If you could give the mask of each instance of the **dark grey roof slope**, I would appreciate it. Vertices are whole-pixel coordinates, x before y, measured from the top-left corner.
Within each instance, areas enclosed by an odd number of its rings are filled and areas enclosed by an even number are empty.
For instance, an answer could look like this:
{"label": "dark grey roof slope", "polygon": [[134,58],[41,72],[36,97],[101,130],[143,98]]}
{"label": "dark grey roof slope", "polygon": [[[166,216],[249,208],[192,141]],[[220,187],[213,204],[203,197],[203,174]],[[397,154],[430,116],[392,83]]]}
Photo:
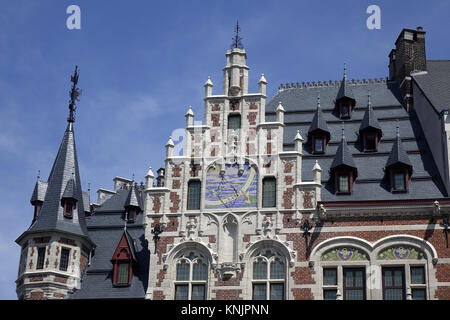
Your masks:
{"label": "dark grey roof slope", "polygon": [[[43,204],[40,210],[39,215],[35,222],[15,241],[19,241],[24,235],[34,232],[42,232],[56,230],[78,235],[85,238],[90,241],[86,227],[83,201],[80,176],[74,137],[73,124],[69,123],[65,132],[60,147],[49,176],[47,189]],[[74,184],[72,192],[74,198],[78,200],[78,203],[72,219],[64,218],[63,209],[61,205],[61,199],[69,180],[74,178]]]}
{"label": "dark grey roof slope", "polygon": [[32,203],[36,201],[40,201],[43,202],[45,198],[45,196],[47,189],[47,182],[42,182],[44,181],[37,180],[32,196],[30,200],[31,204]]}
{"label": "dark grey roof slope", "polygon": [[369,129],[374,129],[378,131],[381,136],[382,132],[381,127],[378,122],[371,105],[370,96],[369,97],[368,106],[361,123],[359,131],[363,131]]}
{"label": "dark grey roof slope", "polygon": [[343,133],[341,140],[341,141],[335,155],[332,163],[330,167],[332,170],[338,167],[344,166],[352,168],[357,169],[351,153],[350,152],[347,146],[347,142],[345,138],[345,135]]}
{"label": "dark grey roof slope", "polygon": [[124,207],[133,206],[133,207],[137,207],[141,209],[140,200],[138,195],[137,194],[136,189],[136,185],[133,184],[129,191],[127,198],[125,202]]}
{"label": "dark grey roof slope", "polygon": [[441,111],[450,109],[450,60],[427,60],[427,73],[419,73],[411,76],[425,94],[439,114]]}
{"label": "dark grey roof slope", "polygon": [[412,165],[410,160],[407,154],[402,145],[402,143],[399,134],[398,134],[394,143],[390,154],[388,159],[386,163],[386,168],[388,168],[394,165],[399,164],[403,164],[409,167],[411,172],[412,170]]}
{"label": "dark grey roof slope", "polygon": [[78,200],[80,200],[76,198],[77,196],[75,192],[76,189],[74,180],[72,177],[67,183],[63,194],[62,197],[63,198],[70,198]]}
{"label": "dark grey roof slope", "polygon": [[345,68],[344,71],[344,76],[342,80],[341,81],[338,93],[336,99],[337,100],[339,100],[343,98],[348,98],[354,100],[355,100],[355,96],[354,98],[352,87],[348,84]]}
{"label": "dark grey roof slope", "polygon": [[[125,219],[125,204],[130,191],[126,189],[120,189],[108,199],[89,216],[86,219],[89,235],[96,244],[96,248],[90,264],[83,275],[80,289],[69,295],[69,299],[113,299],[117,298],[126,299],[143,299],[147,290],[148,282],[149,263],[150,255],[147,242],[144,235],[144,219],[143,214],[138,214],[134,223],[127,223],[125,234],[128,242],[133,253],[133,258],[135,261],[133,268],[133,278],[130,286],[126,287],[115,287],[113,284],[113,266],[111,259],[118,244],[124,233]],[[142,190],[137,187],[136,192],[138,197],[141,197]]]}
{"label": "dark grey roof slope", "polygon": [[[391,82],[377,81],[373,82],[350,83],[356,102],[351,119],[345,120],[345,135],[348,151],[351,155],[358,172],[358,178],[355,180],[352,193],[347,195],[335,195],[334,187],[331,183],[330,169],[341,142],[342,130],[342,120],[334,113],[335,107],[335,101],[339,88],[339,84],[322,86],[289,88],[278,91],[272,99],[266,104],[266,121],[275,121],[276,116],[275,110],[280,100],[285,109],[284,150],[294,150],[293,139],[299,129],[301,135],[306,137],[316,110],[317,97],[320,93],[322,115],[330,131],[331,137],[324,154],[315,154],[304,144],[302,163],[302,181],[309,181],[313,180],[312,168],[317,160],[322,169],[322,201],[380,200],[441,198],[446,196],[446,191],[428,146],[418,119],[414,112],[408,113],[402,105],[403,100],[397,83]],[[391,192],[385,173],[385,167],[396,139],[396,126],[397,118],[402,138],[402,146],[407,154],[414,169],[414,174],[410,180],[408,192],[399,194]],[[367,109],[367,94],[370,89],[371,101],[373,112],[383,133],[382,137],[379,142],[377,152],[365,152],[361,143],[359,130]]]}
{"label": "dark grey roof slope", "polygon": [[327,135],[327,140],[331,139],[330,138],[330,131],[328,127],[326,122],[323,117],[320,106],[320,98],[318,98],[318,103],[317,108],[312,121],[310,127],[308,131],[308,135],[316,131],[321,131],[326,133]]}

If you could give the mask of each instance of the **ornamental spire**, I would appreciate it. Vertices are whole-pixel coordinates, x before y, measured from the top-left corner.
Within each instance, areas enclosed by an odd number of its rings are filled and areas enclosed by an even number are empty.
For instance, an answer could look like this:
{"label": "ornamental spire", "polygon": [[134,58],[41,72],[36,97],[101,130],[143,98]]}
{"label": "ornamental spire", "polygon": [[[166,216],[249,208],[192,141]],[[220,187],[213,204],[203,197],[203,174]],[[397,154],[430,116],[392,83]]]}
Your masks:
{"label": "ornamental spire", "polygon": [[240,30],[241,30],[239,26],[238,21],[237,21],[235,29],[235,35],[232,39],[233,41],[231,47],[232,49],[236,48],[243,49],[243,45],[241,41],[242,39],[239,35]]}
{"label": "ornamental spire", "polygon": [[76,101],[79,101],[79,97],[81,94],[81,90],[77,87],[79,75],[78,70],[78,66],[76,65],[74,73],[71,77],[72,87],[70,93],[69,115],[69,116],[67,120],[70,124],[71,123],[75,122],[74,112],[76,111]]}

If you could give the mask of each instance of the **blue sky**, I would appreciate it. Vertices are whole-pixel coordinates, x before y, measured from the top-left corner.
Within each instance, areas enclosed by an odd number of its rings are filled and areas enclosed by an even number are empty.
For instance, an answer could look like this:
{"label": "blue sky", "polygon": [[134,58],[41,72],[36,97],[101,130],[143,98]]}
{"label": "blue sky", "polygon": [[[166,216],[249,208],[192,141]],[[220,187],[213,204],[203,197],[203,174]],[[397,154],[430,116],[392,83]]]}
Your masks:
{"label": "blue sky", "polygon": [[[346,61],[349,78],[375,78],[388,76],[388,55],[401,29],[422,26],[426,32],[427,59],[450,59],[449,19],[450,1],[427,1],[233,1],[126,1],[48,0],[42,1],[0,0],[0,193],[3,199],[0,204],[0,299],[16,299],[14,280],[17,275],[20,247],[13,241],[31,224],[32,208],[29,202],[36,179],[37,171],[41,169],[41,179],[46,180],[54,160],[66,126],[70,74],[77,63],[80,70],[79,85],[83,91],[76,116],[75,131],[83,189],[91,182],[91,199],[95,202],[98,187],[112,189],[112,178],[116,176],[131,177],[134,172],[137,181],[142,181],[149,165],[156,169],[163,165],[164,146],[174,129],[184,127],[186,107],[191,104],[197,120],[202,120],[204,83],[209,75],[214,83],[213,94],[220,94],[226,50],[230,47],[235,21],[239,19],[250,70],[250,91],[255,92],[261,72],[268,81],[268,96],[273,96],[280,83],[340,79]],[[67,30],[66,25],[66,7],[76,3],[81,9],[81,30]],[[366,9],[371,3],[381,7],[381,30],[369,30],[366,26]]]}

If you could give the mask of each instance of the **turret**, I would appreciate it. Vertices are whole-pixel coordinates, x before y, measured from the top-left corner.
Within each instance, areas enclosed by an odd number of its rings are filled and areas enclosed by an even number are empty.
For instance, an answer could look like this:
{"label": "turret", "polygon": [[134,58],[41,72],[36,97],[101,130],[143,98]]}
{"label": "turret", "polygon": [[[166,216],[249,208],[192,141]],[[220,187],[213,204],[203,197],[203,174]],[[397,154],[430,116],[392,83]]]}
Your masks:
{"label": "turret", "polygon": [[153,187],[154,175],[153,170],[152,172],[152,167],[150,166],[148,171],[145,177],[146,181],[146,187],[147,189]]}
{"label": "turret", "polygon": [[76,87],[78,80],[78,68],[70,79],[73,83],[70,98],[68,124],[47,182],[43,183],[38,180],[31,201],[34,206],[41,206],[37,214],[35,213],[32,225],[16,241],[22,248],[16,291],[19,299],[58,299],[66,297],[68,292],[77,289],[80,285],[81,278],[91,252],[95,246],[89,236],[85,220],[85,210],[84,199],[82,190],[74,136],[75,104],[81,91]]}

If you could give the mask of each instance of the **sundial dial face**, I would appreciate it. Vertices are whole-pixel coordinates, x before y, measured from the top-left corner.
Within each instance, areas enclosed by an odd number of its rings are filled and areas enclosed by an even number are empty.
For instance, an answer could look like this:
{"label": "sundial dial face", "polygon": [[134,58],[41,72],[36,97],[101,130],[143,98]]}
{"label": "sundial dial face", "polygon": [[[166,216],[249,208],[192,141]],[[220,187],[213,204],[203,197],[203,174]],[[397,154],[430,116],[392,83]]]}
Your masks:
{"label": "sundial dial face", "polygon": [[238,208],[256,208],[257,202],[257,188],[258,174],[256,168],[246,163],[243,166],[243,172],[239,174],[239,165],[235,163],[236,164],[226,164],[224,168],[224,174],[222,175],[220,171],[221,169],[220,165],[211,166],[207,171],[205,201],[205,209],[211,209]]}

